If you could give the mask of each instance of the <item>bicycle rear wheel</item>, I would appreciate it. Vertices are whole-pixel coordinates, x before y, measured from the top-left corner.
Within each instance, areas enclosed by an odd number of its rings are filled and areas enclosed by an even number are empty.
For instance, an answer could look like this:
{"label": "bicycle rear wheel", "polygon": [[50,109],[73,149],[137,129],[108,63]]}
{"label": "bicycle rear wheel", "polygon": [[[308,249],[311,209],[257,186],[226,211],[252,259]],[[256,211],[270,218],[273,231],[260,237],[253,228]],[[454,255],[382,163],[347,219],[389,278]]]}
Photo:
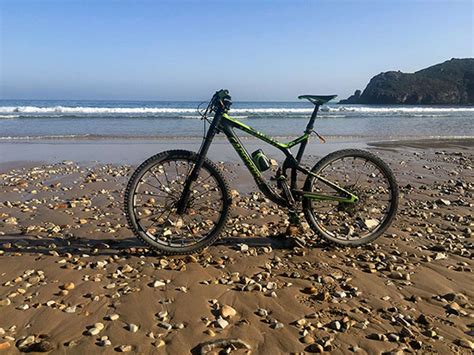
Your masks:
{"label": "bicycle rear wheel", "polygon": [[[394,175],[386,163],[372,153],[363,150],[349,149],[334,152],[323,158],[313,167],[312,172],[354,194],[360,199],[356,203],[339,202],[332,200],[316,200],[308,198],[303,199],[303,208],[305,216],[312,229],[318,234],[329,241],[343,245],[359,245],[371,242],[380,236],[388,228],[395,217],[398,205],[398,187]],[[341,193],[325,184],[312,175],[308,175],[303,190],[320,194],[341,197]]]}
{"label": "bicycle rear wheel", "polygon": [[181,150],[174,150],[160,153],[146,160],[133,174],[127,186],[125,194],[125,210],[128,222],[135,235],[151,247],[166,255],[181,254],[190,254],[201,250],[215,241],[219,235],[226,222],[231,201],[228,185],[216,166],[210,160],[205,159],[197,180],[192,183],[190,190],[190,196],[186,212],[178,215],[176,205],[184,189],[185,181],[193,169],[197,158],[197,153]]}

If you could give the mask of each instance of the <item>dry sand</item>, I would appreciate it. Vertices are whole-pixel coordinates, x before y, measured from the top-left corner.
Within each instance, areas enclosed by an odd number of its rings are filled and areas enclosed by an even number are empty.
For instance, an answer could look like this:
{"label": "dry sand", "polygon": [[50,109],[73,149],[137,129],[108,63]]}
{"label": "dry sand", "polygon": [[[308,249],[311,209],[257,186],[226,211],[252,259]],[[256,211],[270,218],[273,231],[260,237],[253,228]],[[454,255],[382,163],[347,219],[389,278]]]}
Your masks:
{"label": "dry sand", "polygon": [[283,232],[287,223],[285,214],[258,194],[247,193],[252,185],[241,176],[240,166],[229,163],[224,166],[233,189],[245,191],[234,199],[233,215],[220,242],[201,254],[188,257],[162,257],[147,250],[128,230],[122,211],[122,195],[131,167],[123,165],[60,163],[55,164],[17,163],[2,166],[0,177],[0,353],[42,352],[81,354],[117,352],[187,354],[210,350],[204,343],[222,340],[213,351],[238,349],[237,353],[275,354],[331,351],[335,353],[460,353],[471,354],[474,345],[473,214],[474,167],[471,140],[453,146],[430,142],[378,144],[372,149],[390,164],[398,179],[402,195],[398,217],[386,234],[371,245],[358,248],[337,248],[326,244],[307,231],[300,236],[307,244],[304,248],[288,248],[268,236]]}

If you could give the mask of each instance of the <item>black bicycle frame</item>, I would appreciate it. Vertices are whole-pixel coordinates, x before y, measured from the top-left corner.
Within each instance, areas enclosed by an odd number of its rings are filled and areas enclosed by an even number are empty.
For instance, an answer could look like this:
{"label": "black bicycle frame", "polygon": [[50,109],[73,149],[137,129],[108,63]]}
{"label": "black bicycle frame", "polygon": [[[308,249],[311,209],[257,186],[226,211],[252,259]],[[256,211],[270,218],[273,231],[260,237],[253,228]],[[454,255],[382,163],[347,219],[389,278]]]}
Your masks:
{"label": "black bicycle frame", "polygon": [[[313,131],[314,122],[318,113],[319,105],[316,105],[303,135],[287,143],[282,143],[257,131],[251,127],[229,116],[222,108],[218,108],[212,121],[209,129],[199,151],[196,163],[189,177],[186,181],[183,193],[177,205],[178,213],[184,213],[189,199],[190,189],[192,182],[196,180],[213,139],[216,134],[221,131],[224,133],[244,163],[251,173],[257,185],[267,198],[281,206],[291,208],[294,202],[294,195],[303,196],[312,199],[326,200],[329,199],[342,202],[353,202],[357,201],[357,197],[333,183],[315,174],[308,169],[300,165],[301,160],[310,136]],[[266,181],[258,168],[234,131],[234,129],[239,129],[277,148],[285,154],[286,158],[282,166],[282,183],[286,185],[287,170],[291,168],[291,187],[287,189],[290,196],[283,196],[276,192]],[[311,175],[348,197],[327,196],[297,189],[297,172],[300,171],[307,175]],[[296,157],[296,159],[289,149],[300,144]]]}

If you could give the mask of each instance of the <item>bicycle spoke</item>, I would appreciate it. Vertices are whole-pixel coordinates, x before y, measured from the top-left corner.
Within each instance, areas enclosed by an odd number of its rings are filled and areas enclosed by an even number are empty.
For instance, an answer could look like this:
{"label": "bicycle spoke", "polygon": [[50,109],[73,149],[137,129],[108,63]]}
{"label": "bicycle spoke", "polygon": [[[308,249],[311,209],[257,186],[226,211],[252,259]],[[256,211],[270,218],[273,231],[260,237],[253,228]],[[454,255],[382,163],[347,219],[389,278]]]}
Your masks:
{"label": "bicycle spoke", "polygon": [[149,196],[158,197],[163,197],[163,198],[167,197],[166,195],[162,195],[150,193],[147,193],[137,192],[134,194],[139,195]]}
{"label": "bicycle spoke", "polygon": [[[384,172],[375,164],[367,159],[352,156],[334,160],[318,171],[318,175],[325,179],[358,196],[360,201],[353,203],[347,203],[324,200],[311,200],[311,205],[319,228],[335,238],[339,238],[344,241],[362,238],[369,235],[381,225],[387,216],[390,209],[390,187]],[[340,196],[342,195],[323,181],[314,178],[311,191],[325,195]]]}
{"label": "bicycle spoke", "polygon": [[[191,192],[187,210],[181,215],[177,215],[174,204],[178,201],[179,196],[182,192],[184,184],[192,172],[195,165],[194,161],[184,160],[177,161],[173,160],[162,162],[158,165],[151,168],[142,177],[137,186],[137,190],[142,186],[149,187],[152,191],[134,191],[138,198],[134,204],[135,215],[139,225],[158,243],[171,247],[177,246],[182,247],[198,243],[213,231],[219,220],[223,209],[224,195],[215,176],[203,168],[193,185],[195,188]],[[147,209],[152,211],[150,215],[145,214]]]}
{"label": "bicycle spoke", "polygon": [[[165,178],[168,185],[169,187],[170,183],[166,172],[166,169],[162,170],[164,171]],[[168,161],[168,166],[170,164]]]}

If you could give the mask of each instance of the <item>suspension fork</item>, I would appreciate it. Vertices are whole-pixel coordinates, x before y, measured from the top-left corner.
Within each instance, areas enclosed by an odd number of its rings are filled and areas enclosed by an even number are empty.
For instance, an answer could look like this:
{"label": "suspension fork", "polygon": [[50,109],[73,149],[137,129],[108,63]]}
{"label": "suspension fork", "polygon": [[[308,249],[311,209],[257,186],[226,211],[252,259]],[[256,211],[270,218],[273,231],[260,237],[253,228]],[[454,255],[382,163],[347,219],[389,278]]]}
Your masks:
{"label": "suspension fork", "polygon": [[187,178],[185,182],[183,191],[180,198],[177,203],[177,213],[180,215],[185,213],[188,205],[190,194],[190,189],[193,182],[197,180],[205,158],[214,137],[218,131],[218,127],[220,122],[222,118],[222,110],[218,109],[206,135],[206,137],[202,144],[198,154],[198,158],[195,164],[193,169]]}

